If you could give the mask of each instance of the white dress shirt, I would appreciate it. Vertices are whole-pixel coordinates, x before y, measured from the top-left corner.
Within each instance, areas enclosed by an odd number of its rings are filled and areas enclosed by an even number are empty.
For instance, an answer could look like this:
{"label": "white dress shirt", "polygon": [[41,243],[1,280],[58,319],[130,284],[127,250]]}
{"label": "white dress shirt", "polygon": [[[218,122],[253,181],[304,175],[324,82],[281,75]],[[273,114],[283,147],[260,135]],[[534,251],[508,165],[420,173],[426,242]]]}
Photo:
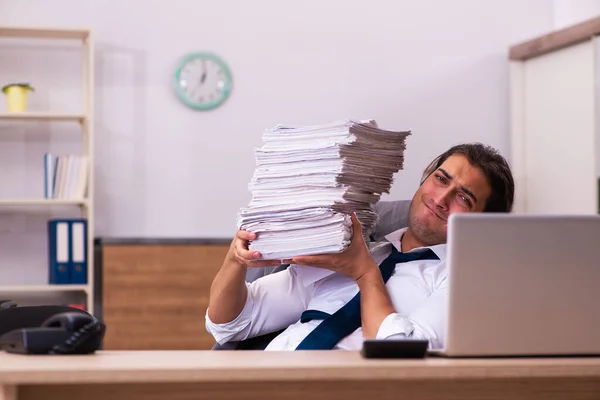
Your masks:
{"label": "white dress shirt", "polygon": [[[238,341],[287,328],[268,345],[266,350],[293,350],[322,320],[314,320],[304,323],[299,322],[301,315],[306,309],[318,310],[333,314],[358,293],[358,285],[352,278],[326,269],[291,264],[286,270],[265,276],[251,283],[247,283],[248,293],[244,308],[234,320],[221,324],[212,323],[206,312],[206,328],[220,345],[229,341]],[[393,274],[386,284],[395,312],[388,315],[381,324],[376,339],[393,339],[406,337],[430,340],[429,348],[443,348],[444,340],[445,314],[448,288],[446,264],[446,244],[429,247],[441,260],[417,260],[397,264]],[[376,263],[380,264],[391,252],[392,244],[400,251],[400,240],[406,228],[388,234],[385,241],[370,244],[371,255]],[[338,342],[335,349],[358,350],[362,348],[363,336],[361,327]],[[423,247],[411,251],[422,251]]]}

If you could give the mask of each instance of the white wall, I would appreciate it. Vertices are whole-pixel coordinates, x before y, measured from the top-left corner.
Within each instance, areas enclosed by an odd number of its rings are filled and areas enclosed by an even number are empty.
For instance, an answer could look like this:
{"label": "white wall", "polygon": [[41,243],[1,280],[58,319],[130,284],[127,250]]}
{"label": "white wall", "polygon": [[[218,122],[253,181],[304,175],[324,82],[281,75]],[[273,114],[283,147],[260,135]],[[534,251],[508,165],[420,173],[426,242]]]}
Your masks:
{"label": "white wall", "polygon": [[[96,236],[122,237],[232,237],[237,210],[251,200],[247,185],[254,168],[253,147],[260,146],[262,130],[278,123],[321,123],[343,118],[375,118],[383,129],[411,129],[404,170],[399,173],[389,199],[411,198],[423,168],[435,156],[458,142],[481,141],[494,146],[509,157],[507,51],[510,45],[551,30],[555,14],[551,0],[460,1],[312,0],[297,2],[270,0],[238,1],[174,0],[170,1],[118,0],[0,0],[0,25],[90,26],[96,30]],[[0,45],[0,80],[30,80],[38,89],[31,102],[31,108],[58,110],[77,108],[79,78],[76,51],[65,46],[49,52],[37,45],[28,51]],[[179,56],[195,50],[212,50],[228,61],[234,75],[233,96],[218,110],[202,113],[185,108],[175,97],[169,83]],[[51,144],[40,138],[12,136],[10,152],[18,155],[12,163],[16,166],[24,160],[33,172],[17,172],[9,187],[30,194],[42,190],[40,185],[15,184],[39,177],[39,157],[46,145],[55,146],[60,134],[75,129],[70,126],[31,125],[26,129],[50,129],[54,139]],[[34,157],[27,141],[37,143]]]}
{"label": "white wall", "polygon": [[561,29],[588,19],[600,16],[600,0],[553,0],[553,4],[554,10],[553,14],[554,22],[554,29]]}

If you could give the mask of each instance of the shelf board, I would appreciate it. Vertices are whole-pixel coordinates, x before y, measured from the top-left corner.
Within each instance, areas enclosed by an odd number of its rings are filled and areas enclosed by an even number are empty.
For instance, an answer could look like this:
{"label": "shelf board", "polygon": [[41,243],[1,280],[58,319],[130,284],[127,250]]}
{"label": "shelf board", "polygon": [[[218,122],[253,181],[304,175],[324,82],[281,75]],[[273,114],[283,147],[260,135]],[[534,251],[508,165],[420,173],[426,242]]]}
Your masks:
{"label": "shelf board", "polygon": [[0,205],[59,205],[74,205],[87,206],[88,202],[87,199],[49,199],[23,198],[19,199],[15,198],[13,199],[0,199]]}
{"label": "shelf board", "polygon": [[0,37],[25,38],[54,39],[75,39],[82,40],[88,37],[90,33],[90,29],[78,28],[71,28],[67,29],[63,28],[37,27],[0,26]]}
{"label": "shelf board", "polygon": [[0,120],[44,121],[73,121],[83,123],[86,118],[84,114],[78,113],[68,113],[46,112],[2,112],[0,115]]}
{"label": "shelf board", "polygon": [[86,292],[89,290],[88,285],[83,285],[69,284],[61,285],[44,284],[40,285],[4,285],[0,286],[0,293],[33,293],[46,292],[50,293],[59,292]]}

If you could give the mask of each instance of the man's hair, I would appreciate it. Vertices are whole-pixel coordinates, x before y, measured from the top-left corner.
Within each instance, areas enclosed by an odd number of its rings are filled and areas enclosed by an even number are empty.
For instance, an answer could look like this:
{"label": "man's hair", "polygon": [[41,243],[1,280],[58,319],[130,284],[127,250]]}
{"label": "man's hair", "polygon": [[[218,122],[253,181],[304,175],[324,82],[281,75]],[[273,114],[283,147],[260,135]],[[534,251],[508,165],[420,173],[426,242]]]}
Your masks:
{"label": "man's hair", "polygon": [[515,186],[514,181],[510,167],[504,157],[499,154],[497,150],[489,146],[478,143],[468,143],[454,146],[434,159],[425,170],[421,180],[421,184],[451,156],[455,154],[460,154],[465,156],[473,166],[480,168],[486,177],[491,188],[491,192],[490,196],[486,202],[483,212],[510,212],[513,206]]}

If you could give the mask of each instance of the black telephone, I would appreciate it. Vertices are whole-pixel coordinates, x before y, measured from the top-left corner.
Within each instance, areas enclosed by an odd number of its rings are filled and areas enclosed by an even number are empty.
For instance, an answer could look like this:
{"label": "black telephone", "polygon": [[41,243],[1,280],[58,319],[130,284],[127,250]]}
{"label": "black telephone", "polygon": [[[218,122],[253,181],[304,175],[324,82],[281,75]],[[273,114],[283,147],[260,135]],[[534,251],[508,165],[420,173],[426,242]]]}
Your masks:
{"label": "black telephone", "polygon": [[18,307],[12,302],[0,301],[0,349],[10,353],[31,354],[88,354],[93,353],[100,348],[107,326],[85,311],[77,308],[65,306],[30,306]]}

